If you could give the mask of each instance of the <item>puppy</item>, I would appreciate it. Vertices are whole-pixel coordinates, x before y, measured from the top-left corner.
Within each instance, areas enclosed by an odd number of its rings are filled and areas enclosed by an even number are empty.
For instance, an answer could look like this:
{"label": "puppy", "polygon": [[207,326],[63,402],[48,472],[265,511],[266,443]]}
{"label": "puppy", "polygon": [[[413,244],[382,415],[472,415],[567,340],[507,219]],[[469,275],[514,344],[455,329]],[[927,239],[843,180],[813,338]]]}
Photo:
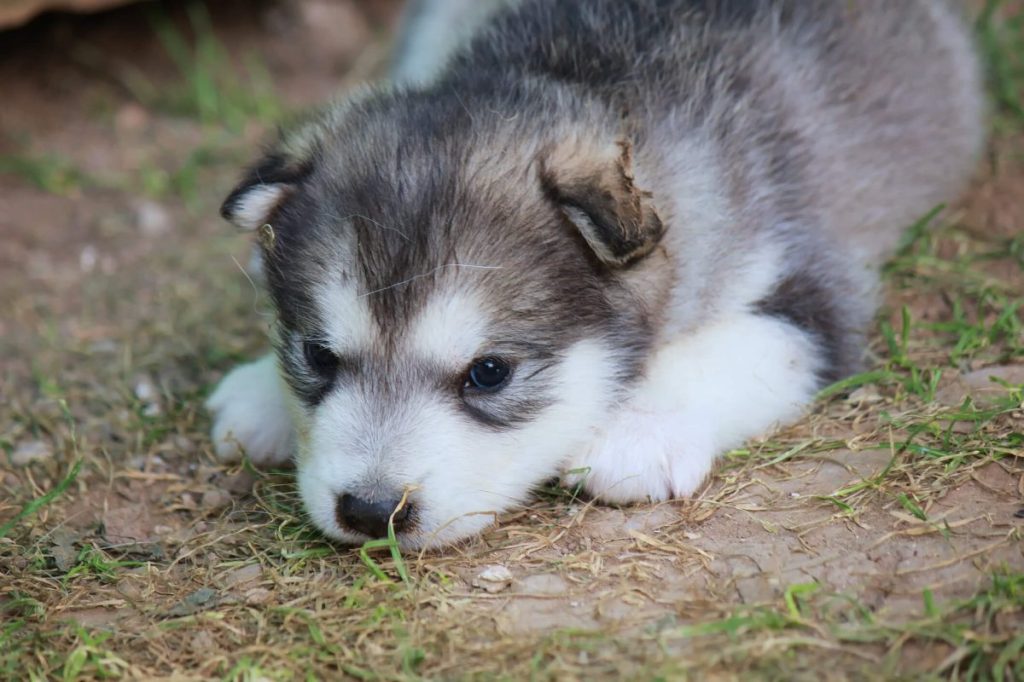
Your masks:
{"label": "puppy", "polygon": [[983,117],[979,70],[966,26],[952,2],[941,0],[583,0],[493,2],[475,16],[468,43],[443,46],[415,29],[440,23],[429,7],[451,10],[444,2],[424,2],[391,84],[369,87],[285,133],[226,199],[221,213],[239,228],[256,233],[276,316],[272,355],[231,371],[209,399],[217,454],[226,461],[245,453],[258,465],[282,464],[295,456],[299,487],[311,520],[328,536],[354,544],[386,534],[390,521],[403,547],[443,546],[478,532],[553,475],[611,503],[655,501],[690,495],[701,486],[719,454],[801,414],[818,390],[860,368],[866,328],[874,314],[878,265],[894,250],[902,229],[963,188],[983,142]]}

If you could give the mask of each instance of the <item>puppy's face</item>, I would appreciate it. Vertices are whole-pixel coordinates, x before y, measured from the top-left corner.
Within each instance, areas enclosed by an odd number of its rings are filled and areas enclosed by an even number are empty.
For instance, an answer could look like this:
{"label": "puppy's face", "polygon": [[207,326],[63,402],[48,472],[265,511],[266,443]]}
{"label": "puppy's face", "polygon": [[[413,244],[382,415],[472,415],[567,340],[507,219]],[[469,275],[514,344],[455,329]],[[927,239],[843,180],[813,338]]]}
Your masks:
{"label": "puppy's face", "polygon": [[558,473],[560,464],[577,448],[584,447],[623,388],[638,371],[650,337],[649,310],[629,278],[660,238],[662,225],[631,182],[628,148],[613,141],[595,151],[578,129],[545,136],[493,120],[482,126],[465,110],[419,100],[395,102],[383,97],[322,117],[279,145],[226,200],[223,213],[239,226],[258,230],[267,280],[278,314],[275,343],[281,367],[294,398],[299,484],[309,515],[327,535],[351,543],[385,535],[390,520],[404,546],[442,545],[473,534],[493,521],[495,514],[525,500],[533,486]]}

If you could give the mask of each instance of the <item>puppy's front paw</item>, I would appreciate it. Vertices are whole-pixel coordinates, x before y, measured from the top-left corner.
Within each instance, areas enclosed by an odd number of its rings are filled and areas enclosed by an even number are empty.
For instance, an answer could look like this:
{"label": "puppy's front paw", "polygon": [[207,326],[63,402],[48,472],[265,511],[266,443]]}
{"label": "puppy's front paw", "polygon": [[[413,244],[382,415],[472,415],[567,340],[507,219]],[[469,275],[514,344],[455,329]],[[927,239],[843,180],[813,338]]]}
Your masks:
{"label": "puppy's front paw", "polygon": [[256,466],[277,466],[289,462],[293,452],[293,429],[274,356],[268,355],[258,361],[235,368],[221,382],[205,404],[214,417],[212,436],[218,458],[224,462],[239,461],[244,452]]}
{"label": "puppy's front paw", "polygon": [[676,411],[644,411],[626,407],[599,434],[589,447],[573,458],[565,468],[562,481],[567,486],[582,484],[587,494],[607,502],[623,504],[636,502],[659,501],[690,495],[698,489],[712,468],[717,453],[713,442],[711,425],[693,414]]}

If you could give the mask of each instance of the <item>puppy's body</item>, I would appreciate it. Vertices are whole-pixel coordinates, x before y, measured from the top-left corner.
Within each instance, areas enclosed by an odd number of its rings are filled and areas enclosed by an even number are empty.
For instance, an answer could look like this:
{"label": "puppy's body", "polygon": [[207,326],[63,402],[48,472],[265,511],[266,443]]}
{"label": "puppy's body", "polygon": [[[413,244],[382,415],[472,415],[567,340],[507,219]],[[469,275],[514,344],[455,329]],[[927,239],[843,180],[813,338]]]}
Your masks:
{"label": "puppy's body", "polygon": [[[268,282],[278,311],[277,364],[288,389],[260,403],[251,392],[253,384],[274,385],[275,362],[267,359],[229,376],[211,399],[220,453],[231,457],[240,443],[256,460],[284,459],[297,442],[300,487],[314,521],[331,536],[354,542],[379,532],[405,487],[416,487],[400,536],[409,545],[445,543],[475,532],[496,512],[522,501],[533,485],[558,472],[605,500],[628,502],[690,494],[701,484],[718,453],[799,414],[818,388],[858,368],[864,330],[874,310],[875,271],[907,225],[958,191],[970,173],[983,133],[977,68],[966,31],[953,8],[938,0],[764,0],[586,0],[570,3],[527,0],[496,11],[450,59],[442,49],[435,64],[399,62],[397,72],[418,85],[370,89],[287,135],[225,202],[224,214],[242,227],[261,230]],[[477,378],[496,367],[508,370],[499,386],[480,386]]]}

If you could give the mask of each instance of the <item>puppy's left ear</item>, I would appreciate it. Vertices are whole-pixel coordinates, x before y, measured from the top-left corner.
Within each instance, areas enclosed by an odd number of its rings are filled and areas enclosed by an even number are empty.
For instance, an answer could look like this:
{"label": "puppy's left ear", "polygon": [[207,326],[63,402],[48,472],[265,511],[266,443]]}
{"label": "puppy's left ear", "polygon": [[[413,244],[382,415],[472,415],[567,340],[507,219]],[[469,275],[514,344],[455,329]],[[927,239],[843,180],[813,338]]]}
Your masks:
{"label": "puppy's left ear", "polygon": [[298,182],[307,174],[306,170],[288,158],[285,154],[275,152],[269,154],[248,170],[241,182],[235,187],[222,204],[220,212],[221,216],[242,230],[251,231],[271,222],[274,214],[295,189]]}
{"label": "puppy's left ear", "polygon": [[635,186],[633,174],[632,148],[628,141],[623,140],[606,146],[562,145],[553,150],[542,160],[540,176],[544,190],[578,231],[601,261],[612,267],[625,267],[643,258],[657,246],[665,231],[661,220],[651,204],[651,195]]}

